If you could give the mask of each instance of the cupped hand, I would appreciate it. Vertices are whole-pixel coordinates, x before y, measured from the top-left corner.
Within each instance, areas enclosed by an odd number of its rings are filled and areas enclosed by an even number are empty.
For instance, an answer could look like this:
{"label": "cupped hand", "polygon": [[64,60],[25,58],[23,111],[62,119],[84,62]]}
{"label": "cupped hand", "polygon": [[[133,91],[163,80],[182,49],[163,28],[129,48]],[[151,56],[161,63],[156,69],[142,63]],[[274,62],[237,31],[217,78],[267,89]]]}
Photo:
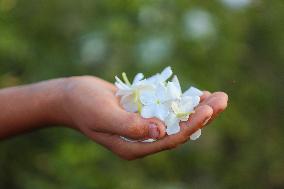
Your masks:
{"label": "cupped hand", "polygon": [[63,105],[63,112],[66,118],[66,124],[80,130],[85,134],[89,136],[90,132],[99,132],[122,136],[133,139],[144,139],[153,138],[158,139],[164,137],[165,133],[165,126],[161,121],[155,118],[151,119],[143,119],[139,114],[127,112],[120,107],[118,99],[115,95],[116,87],[110,83],[95,77],[87,76],[83,76],[81,77],[74,77],[68,78],[64,88],[66,94]]}
{"label": "cupped hand", "polygon": [[[195,110],[195,113],[191,115],[188,121],[180,123],[181,131],[174,135],[166,136],[164,123],[155,118],[145,119],[135,113],[128,113],[120,107],[118,98],[115,95],[116,87],[110,83],[95,77],[87,76],[69,78],[64,88],[66,96],[62,106],[62,113],[66,116],[64,120],[65,124],[79,130],[88,137],[98,143],[110,150],[123,159],[132,160],[165,150],[172,149],[188,141],[191,135],[199,129],[211,122],[222,112],[226,109],[228,98],[227,94],[220,92],[211,93],[206,90],[201,98],[201,102]],[[160,139],[152,143],[138,142],[130,142],[123,139],[119,136],[135,139],[146,139],[151,138]]]}

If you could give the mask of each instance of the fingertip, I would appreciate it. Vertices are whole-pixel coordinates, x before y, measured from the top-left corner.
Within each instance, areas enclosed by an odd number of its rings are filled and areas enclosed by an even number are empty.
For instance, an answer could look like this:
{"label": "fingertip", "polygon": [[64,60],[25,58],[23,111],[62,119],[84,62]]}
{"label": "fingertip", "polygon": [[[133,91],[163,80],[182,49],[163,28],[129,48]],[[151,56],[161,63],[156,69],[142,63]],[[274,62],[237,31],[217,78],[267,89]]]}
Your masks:
{"label": "fingertip", "polygon": [[228,96],[223,93],[218,93],[218,97],[217,95],[213,97],[213,98],[208,101],[207,105],[211,106],[214,111],[214,114],[217,115],[221,112],[222,112],[226,109],[228,102]]}
{"label": "fingertip", "polygon": [[215,91],[214,96],[219,96],[217,97],[223,100],[228,101],[229,98],[227,93],[220,91],[217,92],[216,93]]}
{"label": "fingertip", "polygon": [[166,128],[164,123],[160,120],[156,118],[150,118],[146,120],[150,123],[148,124],[154,124],[156,125],[159,132],[159,134],[157,138],[155,139],[159,139],[163,138],[166,134]]}
{"label": "fingertip", "polygon": [[166,131],[164,123],[160,120],[156,118],[144,118],[139,115],[140,114],[134,113],[130,113],[128,118],[125,120],[127,123],[125,129],[125,136],[129,137],[133,139],[141,139],[139,140],[148,139],[160,139],[164,137],[166,132],[164,131]]}

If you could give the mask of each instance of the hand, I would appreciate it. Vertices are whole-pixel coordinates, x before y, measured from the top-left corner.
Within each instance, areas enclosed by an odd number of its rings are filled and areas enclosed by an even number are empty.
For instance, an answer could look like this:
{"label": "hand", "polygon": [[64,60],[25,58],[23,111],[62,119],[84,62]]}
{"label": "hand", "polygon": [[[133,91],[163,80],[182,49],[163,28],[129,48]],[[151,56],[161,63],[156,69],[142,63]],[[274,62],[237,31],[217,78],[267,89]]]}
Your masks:
{"label": "hand", "polygon": [[[107,148],[124,159],[131,160],[146,156],[147,155],[174,148],[187,141],[192,133],[203,127],[209,122],[213,121],[226,107],[228,98],[226,94],[222,92],[217,92],[212,94],[208,92],[204,92],[204,94],[201,98],[201,103],[196,109],[196,113],[191,116],[188,121],[180,123],[181,131],[177,134],[169,136],[165,136],[165,126],[161,121],[155,118],[151,119],[143,119],[137,114],[127,112],[120,107],[118,99],[115,95],[116,87],[112,84],[94,77],[84,76],[82,77],[75,77],[69,78],[64,88],[65,97],[61,105],[63,107],[62,112],[58,117],[64,118],[64,123],[74,128],[79,130],[91,139]],[[122,139],[120,136],[136,139],[143,139],[152,138],[161,139],[156,142],[151,143],[135,142],[128,142]]]}
{"label": "hand", "polygon": [[65,86],[64,87],[65,98],[60,105],[64,108],[61,115],[66,120],[64,124],[68,125],[81,131],[88,136],[90,132],[99,132],[123,136],[133,139],[144,139],[153,138],[157,139],[162,138],[165,134],[165,127],[163,123],[156,118],[150,119],[144,119],[136,113],[131,113],[127,112],[120,107],[118,99],[115,95],[116,87],[112,84],[95,77],[84,76],[82,77],[76,77],[68,78]]}

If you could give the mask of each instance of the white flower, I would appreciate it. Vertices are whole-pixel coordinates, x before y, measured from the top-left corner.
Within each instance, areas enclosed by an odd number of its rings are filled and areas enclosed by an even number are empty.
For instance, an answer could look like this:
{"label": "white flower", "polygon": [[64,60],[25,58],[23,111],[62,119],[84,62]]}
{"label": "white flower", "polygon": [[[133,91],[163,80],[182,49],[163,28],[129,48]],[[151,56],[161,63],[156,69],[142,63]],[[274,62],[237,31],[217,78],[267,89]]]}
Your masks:
{"label": "white flower", "polygon": [[[130,83],[125,73],[122,74],[123,81],[116,76],[115,78],[116,80],[115,85],[117,86],[118,90],[116,94],[117,96],[121,96],[121,104],[124,109],[129,112],[139,112],[142,117],[146,118],[150,118],[155,117],[165,122],[166,126],[166,131],[168,135],[176,134],[181,130],[179,125],[181,121],[187,121],[200,101],[200,96],[204,93],[196,88],[191,87],[183,93],[177,76],[174,76],[172,80],[168,82],[168,79],[173,75],[171,68],[167,66],[162,72],[155,75],[147,79],[144,79],[144,75],[140,73],[136,75],[132,83]],[[190,137],[191,140],[196,140],[201,134],[201,128],[194,133]],[[147,142],[151,142],[152,140],[147,140]]]}
{"label": "white flower", "polygon": [[[187,121],[190,115],[190,114],[194,113],[194,108],[198,105],[200,101],[200,97],[203,93],[199,90],[197,88],[191,87],[185,92],[182,95],[182,92],[178,78],[175,75],[170,83],[169,81],[167,85],[168,90],[168,94],[173,101],[172,100],[171,106],[171,110],[169,115],[166,119],[165,122],[167,127],[166,131],[168,135],[176,134],[180,131],[180,127],[179,125],[180,121]],[[197,138],[201,135],[201,131],[198,130],[197,132],[192,134],[191,139],[192,140],[196,139]]]}
{"label": "white flower", "polygon": [[200,98],[199,96],[182,96],[181,99],[174,101],[172,101],[171,106],[171,110],[170,114],[165,121],[167,127],[166,131],[168,135],[170,135],[178,133],[180,131],[180,127],[179,125],[180,121],[187,121],[189,117],[193,112],[194,114],[194,108],[199,104]]}
{"label": "white flower", "polygon": [[173,111],[176,115],[181,121],[187,121],[191,113],[194,113],[194,108],[199,104],[200,98],[199,96],[183,96],[180,100],[172,102],[171,107]]}
{"label": "white flower", "polygon": [[153,76],[152,76],[146,80],[146,83],[157,85],[160,84],[165,84],[166,81],[171,77],[173,72],[172,71],[171,67],[167,67],[160,73],[156,74]]}
{"label": "white flower", "polygon": [[145,82],[147,80],[143,80],[144,76],[142,73],[138,73],[135,77],[132,84],[129,81],[125,73],[122,74],[122,75],[124,82],[120,80],[116,75],[115,78],[116,80],[115,85],[117,86],[118,90],[116,94],[118,96],[122,96],[120,102],[124,109],[129,112],[140,112],[142,107],[142,105],[139,99],[140,93],[142,91],[150,90],[154,89],[154,86],[149,84]]}
{"label": "white flower", "polygon": [[170,67],[166,67],[162,72],[155,75],[147,79],[143,79],[144,75],[141,73],[139,73],[135,76],[132,85],[129,81],[125,73],[122,74],[123,81],[121,81],[116,75],[115,78],[116,80],[115,85],[117,86],[118,90],[116,94],[117,96],[121,96],[121,100],[120,102],[122,106],[126,111],[131,112],[141,112],[142,110],[142,105],[140,101],[140,96],[141,92],[154,90],[158,84],[163,84],[167,81],[166,80],[170,78],[172,74],[172,71]]}
{"label": "white flower", "polygon": [[144,106],[142,107],[141,116],[145,118],[157,117],[158,118],[164,121],[167,116],[168,116],[169,112],[169,107],[168,102],[169,98],[167,95],[167,88],[161,84],[159,84],[156,88],[156,90],[154,91],[145,92],[141,93],[140,99],[142,103]]}

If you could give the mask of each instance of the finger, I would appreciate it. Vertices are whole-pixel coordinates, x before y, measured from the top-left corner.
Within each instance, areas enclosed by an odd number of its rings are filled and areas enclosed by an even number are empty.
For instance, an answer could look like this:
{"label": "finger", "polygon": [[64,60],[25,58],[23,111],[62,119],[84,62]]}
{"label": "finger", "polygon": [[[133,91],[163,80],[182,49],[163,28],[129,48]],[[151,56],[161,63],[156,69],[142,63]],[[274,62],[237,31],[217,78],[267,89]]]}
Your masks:
{"label": "finger", "polygon": [[134,142],[128,142],[120,138],[119,136],[102,133],[94,132],[88,132],[88,136],[95,141],[104,146],[118,155],[124,159],[131,160],[139,158],[155,153],[165,150],[171,149],[176,147],[181,144],[187,141],[191,134],[195,133],[199,129],[203,127],[203,123],[212,115],[213,111],[211,107],[207,106],[197,107],[195,114],[190,117],[189,121],[182,124],[182,129],[180,133],[174,135],[168,136],[156,142],[150,143]]}
{"label": "finger", "polygon": [[178,134],[168,136],[164,138],[153,143],[134,143],[128,147],[130,151],[135,153],[133,153],[135,157],[143,157],[147,155],[174,148],[181,144],[185,143],[194,132],[203,127],[203,123],[212,116],[213,111],[211,107],[204,105],[206,106],[199,107],[196,109],[196,113],[192,115],[188,121],[181,124],[181,130]]}
{"label": "finger", "polygon": [[227,106],[228,99],[228,95],[226,93],[222,92],[216,92],[211,95],[210,99],[208,99],[205,103],[213,108],[214,114],[215,115],[225,110]]}
{"label": "finger", "polygon": [[93,127],[93,130],[100,132],[104,132],[118,135],[126,137],[132,139],[147,139],[151,138],[155,139],[159,139],[165,136],[165,126],[163,122],[156,118],[152,118],[148,119],[142,118],[139,114],[135,113],[131,113],[127,112],[115,104],[111,104],[113,105],[108,105],[110,109],[106,110],[102,109],[102,111],[107,111],[111,110],[112,111],[111,115],[109,112],[105,114],[103,113],[100,115],[109,115],[105,117],[101,116],[100,121],[101,123]]}
{"label": "finger", "polygon": [[203,91],[203,95],[201,96],[200,97],[200,102],[202,102],[210,96],[212,94],[208,91]]}
{"label": "finger", "polygon": [[212,117],[208,122],[209,123],[214,119],[222,112],[226,109],[228,101],[228,95],[226,93],[222,92],[215,92],[206,100],[201,104],[204,104],[209,105],[213,110],[214,111]]}
{"label": "finger", "polygon": [[228,95],[226,93],[222,92],[213,92],[215,93],[210,93],[210,95],[203,99],[203,101],[198,105],[203,105],[207,104],[207,103],[210,99],[218,97],[216,98],[220,98],[219,97],[223,98],[228,101]]}

